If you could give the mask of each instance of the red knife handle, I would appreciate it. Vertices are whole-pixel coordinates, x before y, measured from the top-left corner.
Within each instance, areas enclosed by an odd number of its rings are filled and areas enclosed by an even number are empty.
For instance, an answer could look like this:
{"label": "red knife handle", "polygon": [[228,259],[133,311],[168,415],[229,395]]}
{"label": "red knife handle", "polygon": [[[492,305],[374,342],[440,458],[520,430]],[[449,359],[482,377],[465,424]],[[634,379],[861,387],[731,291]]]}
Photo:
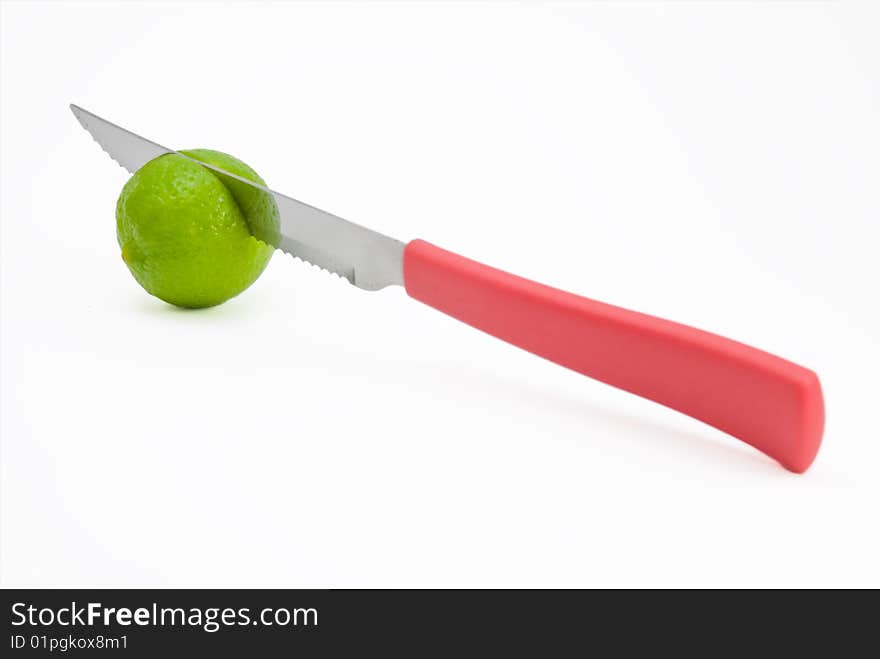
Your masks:
{"label": "red knife handle", "polygon": [[580,373],[664,405],[705,422],[757,448],[798,474],[809,467],[818,452],[824,428],[824,402],[819,380],[813,371],[739,342],[681,324],[581,297],[477,263],[421,240],[414,240],[405,247],[403,268],[405,288],[409,296],[496,337]]}

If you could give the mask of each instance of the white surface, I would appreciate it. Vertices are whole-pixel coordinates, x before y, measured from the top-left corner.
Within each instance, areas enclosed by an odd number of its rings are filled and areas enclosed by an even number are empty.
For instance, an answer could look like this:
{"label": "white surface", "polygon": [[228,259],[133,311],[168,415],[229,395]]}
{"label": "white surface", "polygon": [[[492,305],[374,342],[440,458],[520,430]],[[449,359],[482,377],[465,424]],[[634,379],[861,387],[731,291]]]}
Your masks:
{"label": "white surface", "polygon": [[[144,584],[331,586],[880,586],[880,425],[878,421],[878,183],[880,176],[880,87],[877,13],[868,6],[784,3],[525,5],[219,5],[27,3],[2,6],[2,581],[11,584]],[[172,147],[209,147],[231,152],[255,166],[273,187],[402,239],[420,237],[496,266],[589,296],[717,331],[805,364],[821,374],[829,413],[825,444],[811,472],[798,477],[713,428],[522,353],[409,300],[399,288],[368,294],[280,254],[252,289],[218,309],[178,312],[141,291],[119,257],[114,228],[114,201],[127,176],[91,141],[66,108],[72,101]]]}

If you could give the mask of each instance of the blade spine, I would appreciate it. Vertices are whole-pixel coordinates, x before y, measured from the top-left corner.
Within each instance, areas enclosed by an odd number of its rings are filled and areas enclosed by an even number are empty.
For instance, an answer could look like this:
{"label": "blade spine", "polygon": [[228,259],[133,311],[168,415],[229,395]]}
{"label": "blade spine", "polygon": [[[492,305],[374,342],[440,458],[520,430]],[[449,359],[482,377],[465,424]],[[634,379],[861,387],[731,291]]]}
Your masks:
{"label": "blade spine", "polygon": [[391,240],[397,240],[391,237],[353,222],[335,214],[317,207],[285,194],[272,189],[265,185],[255,182],[211,164],[207,163],[165,146],[131,131],[70,102],[70,109],[87,114],[120,130],[133,135],[169,153],[173,153],[212,170],[276,196],[283,197],[288,200],[311,210],[333,218],[357,230],[373,233]]}

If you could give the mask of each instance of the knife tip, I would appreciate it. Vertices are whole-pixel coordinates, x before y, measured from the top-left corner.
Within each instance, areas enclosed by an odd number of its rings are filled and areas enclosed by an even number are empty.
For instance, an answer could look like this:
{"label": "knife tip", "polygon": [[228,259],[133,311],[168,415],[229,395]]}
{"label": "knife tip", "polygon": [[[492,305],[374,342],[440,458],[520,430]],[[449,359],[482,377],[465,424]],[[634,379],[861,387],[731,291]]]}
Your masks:
{"label": "knife tip", "polygon": [[79,106],[74,103],[69,103],[69,108],[75,116],[79,118],[88,113],[85,109]]}

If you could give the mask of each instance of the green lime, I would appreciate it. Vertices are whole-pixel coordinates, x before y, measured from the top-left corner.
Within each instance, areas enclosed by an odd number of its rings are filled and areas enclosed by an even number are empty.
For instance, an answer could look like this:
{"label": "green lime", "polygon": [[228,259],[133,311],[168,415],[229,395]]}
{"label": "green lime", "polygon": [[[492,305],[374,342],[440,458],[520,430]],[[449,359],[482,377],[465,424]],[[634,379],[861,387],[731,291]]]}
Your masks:
{"label": "green lime", "polygon": [[[196,308],[217,305],[242,292],[259,277],[273,254],[274,248],[254,238],[251,231],[262,236],[277,236],[279,223],[278,210],[271,195],[176,154],[166,154],[146,163],[129,179],[118,198],[116,211],[117,235],[123,259],[134,277],[147,292],[167,302],[181,307]],[[244,163],[229,155],[212,150],[198,149],[180,152],[251,181],[265,185],[257,173]]]}

